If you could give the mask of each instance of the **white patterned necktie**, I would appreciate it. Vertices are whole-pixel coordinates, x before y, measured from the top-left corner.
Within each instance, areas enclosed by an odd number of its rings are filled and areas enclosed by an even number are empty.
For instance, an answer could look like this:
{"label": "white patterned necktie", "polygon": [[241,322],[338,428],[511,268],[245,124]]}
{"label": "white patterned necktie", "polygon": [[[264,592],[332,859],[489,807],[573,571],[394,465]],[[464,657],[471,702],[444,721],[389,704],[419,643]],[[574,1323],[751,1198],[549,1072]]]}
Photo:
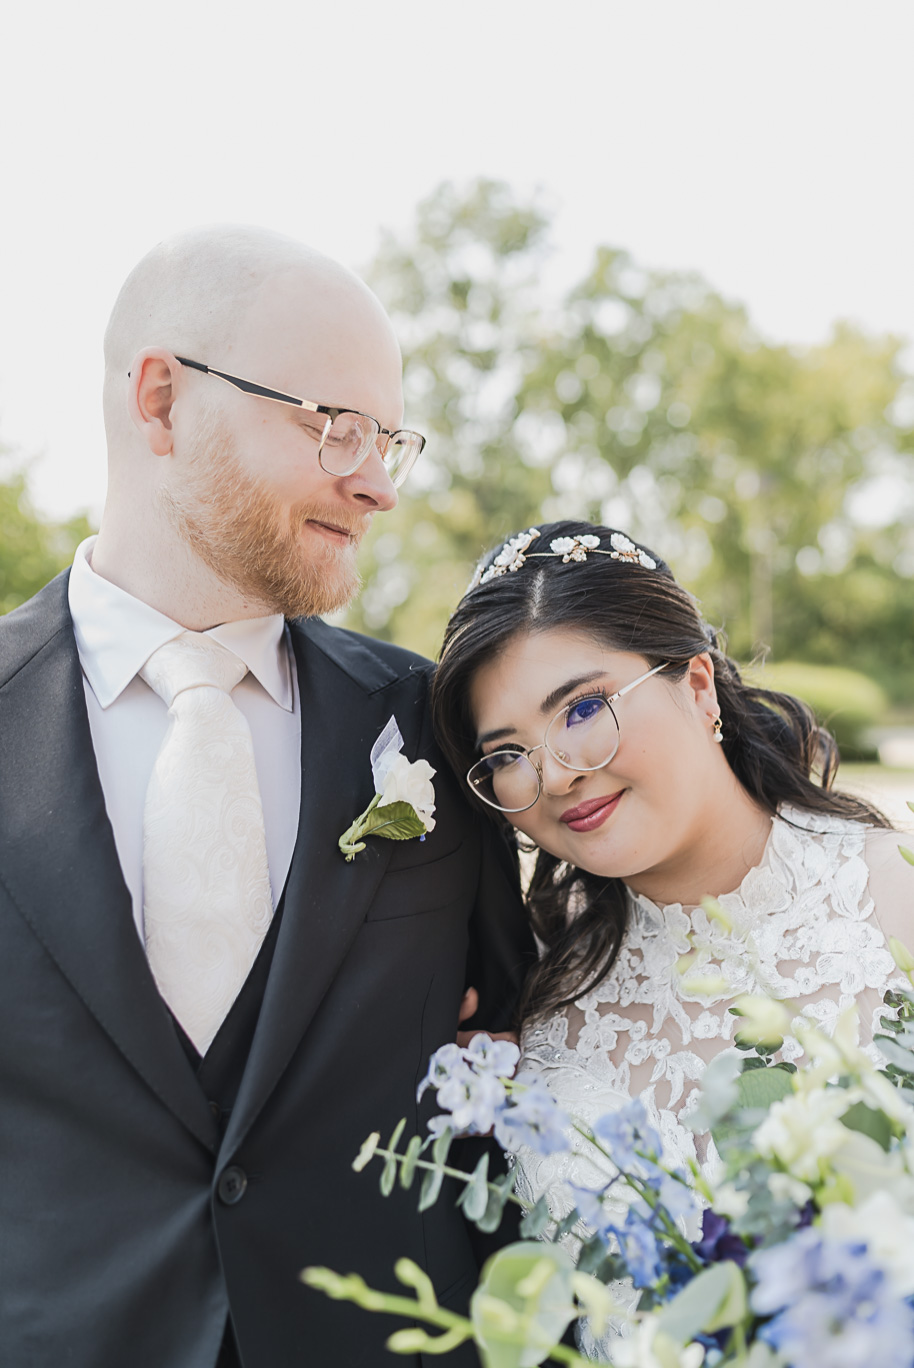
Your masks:
{"label": "white patterned necktie", "polygon": [[233,1003],[257,955],[273,913],[261,800],[249,724],[229,695],[248,671],[243,661],[208,635],[187,632],[156,650],[139,673],[169,707],[169,725],[149,779],[144,812],[144,929],[147,957],[159,991],[199,1051],[204,1054]]}

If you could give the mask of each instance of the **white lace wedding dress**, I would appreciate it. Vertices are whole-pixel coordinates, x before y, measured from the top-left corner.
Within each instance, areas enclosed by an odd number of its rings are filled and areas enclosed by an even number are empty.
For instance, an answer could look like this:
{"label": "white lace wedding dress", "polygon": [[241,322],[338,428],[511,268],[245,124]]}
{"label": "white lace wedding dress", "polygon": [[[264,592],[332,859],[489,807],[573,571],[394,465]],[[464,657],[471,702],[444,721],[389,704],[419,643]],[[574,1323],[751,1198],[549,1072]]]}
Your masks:
{"label": "white lace wedding dress", "polygon": [[[733,924],[732,933],[697,908],[676,904],[660,907],[641,896],[631,895],[629,924],[618,957],[606,978],[573,1005],[523,1033],[520,1070],[540,1076],[563,1109],[588,1122],[638,1096],[662,1139],[665,1159],[671,1165],[713,1162],[714,1156],[683,1122],[696,1103],[702,1071],[711,1059],[732,1046],[736,1020],[728,1011],[733,994],[751,992],[791,1000],[827,1031],[847,1005],[858,1003],[863,1043],[873,1038],[886,988],[906,986],[886,945],[890,934],[914,947],[914,870],[898,854],[899,835],[851,821],[784,808],[773,825],[761,863],[747,874],[737,890],[718,899]],[[545,1195],[556,1220],[573,1207],[564,1181],[593,1188],[607,1179],[579,1149],[544,1157],[526,1149],[517,1153],[518,1191],[530,1200]],[[711,952],[703,973],[719,972],[730,986],[726,997],[686,992],[675,965],[690,949],[689,932]],[[608,1342],[594,1344],[585,1331],[582,1349],[597,1358],[604,1356]],[[797,1058],[799,1048],[787,1041],[781,1058]]]}

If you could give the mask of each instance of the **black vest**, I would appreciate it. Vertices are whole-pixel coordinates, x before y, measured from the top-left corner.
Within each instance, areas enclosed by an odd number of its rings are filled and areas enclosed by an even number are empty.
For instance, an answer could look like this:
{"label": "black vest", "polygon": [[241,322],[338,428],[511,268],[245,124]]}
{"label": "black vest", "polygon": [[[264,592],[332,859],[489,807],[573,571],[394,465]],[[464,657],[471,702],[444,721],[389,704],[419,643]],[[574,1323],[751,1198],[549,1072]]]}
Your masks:
{"label": "black vest", "polygon": [[[252,1043],[264,997],[284,908],[284,893],[253,965],[238,995],[205,1055],[201,1055],[172,1013],[172,1018],[180,1042],[219,1124],[220,1134],[224,1134],[240,1085]],[[213,1368],[242,1368],[229,1317],[219,1357]]]}

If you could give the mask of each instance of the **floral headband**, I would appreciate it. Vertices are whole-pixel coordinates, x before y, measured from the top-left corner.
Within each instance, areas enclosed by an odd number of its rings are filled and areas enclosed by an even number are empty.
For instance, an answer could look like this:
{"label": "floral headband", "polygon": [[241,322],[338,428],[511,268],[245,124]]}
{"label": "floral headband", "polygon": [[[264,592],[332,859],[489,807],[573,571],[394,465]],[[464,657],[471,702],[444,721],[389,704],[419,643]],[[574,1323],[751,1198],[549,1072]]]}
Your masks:
{"label": "floral headband", "polygon": [[564,563],[586,561],[589,553],[608,556],[613,559],[643,566],[648,569],[657,569],[657,562],[646,552],[621,533],[613,533],[610,538],[610,549],[601,548],[599,537],[589,534],[552,539],[549,551],[532,551],[528,549],[541,535],[537,529],[533,528],[509,539],[488,567],[478,567],[467,591],[509,572],[516,572],[531,558],[561,558]]}

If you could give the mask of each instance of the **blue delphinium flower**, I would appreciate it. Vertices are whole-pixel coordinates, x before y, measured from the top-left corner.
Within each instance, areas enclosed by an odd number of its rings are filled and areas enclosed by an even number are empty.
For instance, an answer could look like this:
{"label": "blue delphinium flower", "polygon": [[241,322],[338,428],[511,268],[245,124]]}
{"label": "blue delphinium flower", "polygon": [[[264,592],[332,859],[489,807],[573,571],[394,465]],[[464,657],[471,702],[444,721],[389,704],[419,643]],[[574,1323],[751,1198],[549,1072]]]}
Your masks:
{"label": "blue delphinium flower", "polygon": [[626,1174],[641,1179],[654,1193],[673,1221],[683,1220],[697,1211],[697,1200],[685,1174],[678,1170],[668,1172],[656,1161],[662,1150],[661,1138],[649,1123],[644,1105],[637,1098],[616,1111],[604,1114],[593,1123],[592,1130],[615,1165]]}
{"label": "blue delphinium flower", "polygon": [[824,1240],[819,1230],[811,1227],[799,1231],[786,1242],[754,1253],[748,1263],[757,1281],[750,1298],[754,1312],[773,1317],[758,1333],[795,1368],[864,1368],[876,1362],[880,1368],[909,1368],[914,1360],[914,1310],[892,1294],[884,1272],[873,1263],[864,1244]]}
{"label": "blue delphinium flower", "polygon": [[689,1185],[681,1169],[668,1172],[649,1161],[642,1161],[644,1181],[656,1194],[657,1200],[674,1222],[682,1222],[698,1212],[698,1200],[694,1191]]}
{"label": "blue delphinium flower", "polygon": [[637,1153],[659,1156],[662,1148],[660,1138],[656,1131],[649,1125],[645,1108],[636,1098],[619,1109],[605,1114],[597,1119],[592,1126],[593,1134],[600,1140],[618,1168],[627,1171],[638,1171],[639,1158]]}
{"label": "blue delphinium flower", "polygon": [[519,1075],[515,1081],[520,1087],[512,1091],[510,1102],[499,1110],[495,1118],[495,1138],[505,1150],[516,1152],[519,1147],[526,1146],[541,1154],[546,1155],[568,1149],[569,1145],[566,1131],[571,1125],[570,1118],[560,1109],[545,1085],[534,1075]]}
{"label": "blue delphinium flower", "polygon": [[[446,1129],[465,1134],[487,1134],[492,1128],[497,1110],[505,1105],[507,1094],[496,1067],[508,1059],[508,1073],[516,1062],[503,1052],[487,1052],[479,1047],[473,1052],[474,1040],[467,1049],[449,1043],[438,1049],[431,1058],[428,1070],[418,1089],[418,1099],[430,1087],[436,1090],[438,1104],[444,1114],[435,1117],[428,1124],[433,1134],[439,1134]],[[505,1042],[489,1042],[490,1045],[506,1045],[508,1050],[516,1052],[516,1048]]]}
{"label": "blue delphinium flower", "polygon": [[492,1128],[500,1109],[504,1107],[506,1096],[504,1086],[494,1075],[486,1073],[479,1075],[469,1071],[463,1076],[454,1076],[438,1088],[437,1098],[439,1106],[446,1112],[450,1113],[450,1128],[459,1134],[487,1134]]}
{"label": "blue delphinium flower", "polygon": [[418,1101],[429,1087],[437,1089],[453,1077],[463,1077],[471,1072],[468,1066],[464,1049],[455,1043],[447,1043],[434,1052],[429,1061],[427,1073],[420,1083],[417,1092]]}
{"label": "blue delphinium flower", "polygon": [[473,1036],[465,1052],[466,1059],[477,1071],[490,1073],[502,1079],[511,1078],[518,1062],[520,1054],[518,1046],[512,1042],[493,1039],[483,1031]]}
{"label": "blue delphinium flower", "polygon": [[611,1228],[617,1240],[635,1288],[651,1286],[659,1279],[664,1265],[664,1249],[659,1243],[653,1226],[643,1213],[632,1206],[627,1212],[624,1225]]}
{"label": "blue delphinium flower", "polygon": [[607,1189],[595,1190],[581,1187],[569,1181],[567,1186],[573,1198],[576,1209],[586,1225],[595,1235],[599,1235],[604,1241],[608,1241],[614,1225],[618,1218],[617,1210],[608,1211],[602,1201]]}

